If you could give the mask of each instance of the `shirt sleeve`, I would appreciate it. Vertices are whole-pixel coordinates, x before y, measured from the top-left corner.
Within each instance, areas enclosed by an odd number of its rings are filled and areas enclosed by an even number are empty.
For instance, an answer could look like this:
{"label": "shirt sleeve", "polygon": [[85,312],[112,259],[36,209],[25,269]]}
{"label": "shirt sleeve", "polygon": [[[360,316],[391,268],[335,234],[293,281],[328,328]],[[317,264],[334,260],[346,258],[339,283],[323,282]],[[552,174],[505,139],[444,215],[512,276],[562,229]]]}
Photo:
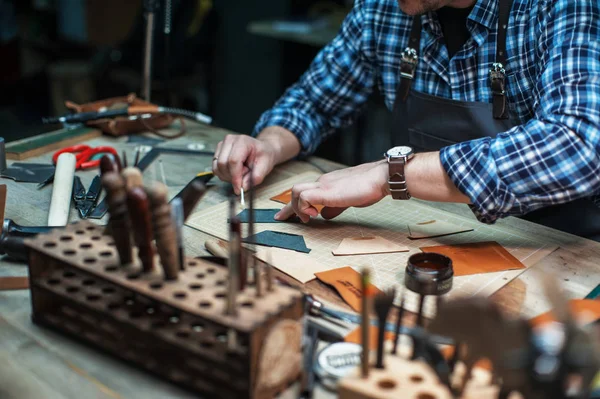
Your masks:
{"label": "shirt sleeve", "polygon": [[534,117],[529,121],[493,138],[483,138],[443,148],[440,152],[440,159],[447,173],[458,189],[470,198],[472,211],[481,222],[491,223],[504,216],[524,214],[542,207],[563,203],[599,193],[600,186],[600,6],[597,0],[570,1],[562,0],[554,2],[552,13],[545,18],[537,48],[540,59],[537,78],[533,92],[535,108]]}
{"label": "shirt sleeve", "polygon": [[301,142],[301,157],[312,154],[323,140],[336,129],[350,124],[359,112],[372,90],[374,83],[374,70],[363,50],[366,35],[364,27],[366,23],[363,11],[363,0],[357,0],[352,10],[346,17],[336,38],[321,50],[299,81],[289,88],[273,107],[261,116],[253,132],[253,136],[257,136],[267,126],[280,126],[292,132]]}

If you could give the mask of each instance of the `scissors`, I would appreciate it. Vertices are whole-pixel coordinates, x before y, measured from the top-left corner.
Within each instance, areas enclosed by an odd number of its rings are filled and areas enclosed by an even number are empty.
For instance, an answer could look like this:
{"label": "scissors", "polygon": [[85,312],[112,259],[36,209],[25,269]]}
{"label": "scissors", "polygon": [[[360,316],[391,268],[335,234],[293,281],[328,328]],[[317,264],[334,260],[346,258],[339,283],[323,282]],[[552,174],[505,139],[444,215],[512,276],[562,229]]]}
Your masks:
{"label": "scissors", "polygon": [[116,158],[118,154],[115,148],[108,146],[91,147],[87,145],[81,145],[81,144],[64,148],[55,152],[52,159],[54,164],[56,164],[58,157],[63,153],[71,153],[76,154],[76,169],[85,169],[99,167],[100,159],[92,160],[93,157],[98,154],[111,154]]}
{"label": "scissors", "polygon": [[94,209],[102,189],[100,176],[95,176],[86,193],[85,187],[84,187],[81,180],[78,176],[75,176],[73,190],[73,199],[75,203],[75,206],[79,213],[81,218],[83,219],[87,218],[88,214]]}
{"label": "scissors", "polygon": [[[53,163],[56,164],[59,156],[63,153],[67,153],[67,152],[76,154],[76,169],[84,169],[99,167],[100,160],[92,160],[92,157],[98,154],[112,154],[114,158],[118,158],[118,153],[115,148],[108,146],[91,147],[87,145],[76,145],[68,147],[59,150],[54,153],[52,159]],[[54,178],[54,173],[43,182],[38,185],[38,190],[53,182]]]}

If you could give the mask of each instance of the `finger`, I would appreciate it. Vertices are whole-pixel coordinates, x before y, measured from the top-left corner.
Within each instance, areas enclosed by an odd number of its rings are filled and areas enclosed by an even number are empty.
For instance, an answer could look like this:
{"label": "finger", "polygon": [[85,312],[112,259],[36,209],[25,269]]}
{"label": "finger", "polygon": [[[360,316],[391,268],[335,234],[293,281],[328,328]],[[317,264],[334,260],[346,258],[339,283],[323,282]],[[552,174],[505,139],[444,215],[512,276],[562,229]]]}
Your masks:
{"label": "finger", "polygon": [[286,220],[295,215],[295,213],[291,204],[292,203],[288,203],[277,213],[274,215],[274,219],[277,220]]}
{"label": "finger", "polygon": [[254,163],[251,170],[245,174],[243,181],[243,185],[244,189],[248,189],[250,186],[250,178],[252,177],[254,186],[261,184],[264,180],[268,173],[270,173],[272,169],[270,162],[264,157],[258,157]]}
{"label": "finger", "polygon": [[297,215],[303,218],[303,215],[307,215],[313,217],[318,217],[319,212],[314,205],[314,203],[307,201],[307,194],[314,190],[321,190],[318,187],[311,190],[311,189],[306,190],[300,193],[297,203],[292,203],[295,211]]}
{"label": "finger", "polygon": [[[311,216],[316,217],[318,214],[318,210],[315,214],[316,209],[314,209],[309,203],[308,205],[304,203],[300,204],[300,200],[302,193],[306,190],[310,190],[318,187],[319,183],[315,182],[305,183],[297,184],[292,187],[292,198],[290,203],[292,208],[294,212],[300,218],[302,222],[307,223],[310,219]],[[302,208],[299,206],[302,205]]]}
{"label": "finger", "polygon": [[221,152],[222,142],[218,142],[213,158],[212,163],[212,170],[215,175],[220,179],[221,179],[219,173],[217,161],[220,153]]}
{"label": "finger", "polygon": [[321,211],[321,216],[325,219],[329,220],[334,218],[338,216],[342,213],[347,209],[349,208],[346,207],[324,207]]}
{"label": "finger", "polygon": [[228,172],[231,177],[231,181],[236,194],[239,194],[242,183],[243,173],[245,164],[248,159],[251,152],[251,148],[252,144],[243,139],[239,139],[233,144],[228,158]]}
{"label": "finger", "polygon": [[217,162],[217,167],[222,181],[231,181],[231,177],[229,173],[228,163],[229,161],[229,155],[234,142],[233,135],[227,135],[223,141],[222,147],[221,147]]}

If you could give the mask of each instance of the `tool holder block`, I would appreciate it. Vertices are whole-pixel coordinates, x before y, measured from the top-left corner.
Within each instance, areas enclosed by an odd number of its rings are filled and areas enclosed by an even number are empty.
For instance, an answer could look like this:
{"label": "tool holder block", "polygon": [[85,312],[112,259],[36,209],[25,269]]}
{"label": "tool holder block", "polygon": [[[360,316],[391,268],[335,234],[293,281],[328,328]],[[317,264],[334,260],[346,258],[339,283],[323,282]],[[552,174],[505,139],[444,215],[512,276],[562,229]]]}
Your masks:
{"label": "tool holder block", "polygon": [[[385,369],[370,368],[368,377],[362,378],[359,367],[349,375],[340,380],[338,387],[339,399],[450,399],[454,398],[447,386],[441,383],[439,379],[430,366],[421,361],[412,361],[400,356],[388,354],[385,358]],[[462,395],[461,399],[498,399],[499,386],[489,384],[491,376],[489,371],[477,368],[473,372]],[[463,368],[456,374],[461,375],[465,372]]]}
{"label": "tool holder block", "polygon": [[[258,299],[253,286],[247,287],[237,296],[237,315],[229,316],[224,314],[226,298],[228,269],[200,259],[186,258],[185,267],[176,280],[165,281],[158,259],[156,271],[145,274],[137,257],[132,265],[120,266],[113,238],[103,234],[103,227],[84,221],[26,240],[30,254],[29,270],[33,321],[67,334],[184,387],[214,398],[272,398],[301,377],[301,348],[303,297],[300,291],[289,287],[278,286]],[[234,345],[228,345],[228,337],[235,336]]]}

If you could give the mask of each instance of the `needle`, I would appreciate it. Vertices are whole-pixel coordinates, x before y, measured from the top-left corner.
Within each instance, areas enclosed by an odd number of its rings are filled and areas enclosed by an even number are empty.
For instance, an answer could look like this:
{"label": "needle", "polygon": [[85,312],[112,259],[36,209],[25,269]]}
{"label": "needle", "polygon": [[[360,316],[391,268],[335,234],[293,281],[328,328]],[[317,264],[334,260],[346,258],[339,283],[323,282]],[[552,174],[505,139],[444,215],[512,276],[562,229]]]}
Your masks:
{"label": "needle", "polygon": [[240,202],[242,207],[245,208],[246,208],[244,194],[244,190],[242,186],[240,189]]}

